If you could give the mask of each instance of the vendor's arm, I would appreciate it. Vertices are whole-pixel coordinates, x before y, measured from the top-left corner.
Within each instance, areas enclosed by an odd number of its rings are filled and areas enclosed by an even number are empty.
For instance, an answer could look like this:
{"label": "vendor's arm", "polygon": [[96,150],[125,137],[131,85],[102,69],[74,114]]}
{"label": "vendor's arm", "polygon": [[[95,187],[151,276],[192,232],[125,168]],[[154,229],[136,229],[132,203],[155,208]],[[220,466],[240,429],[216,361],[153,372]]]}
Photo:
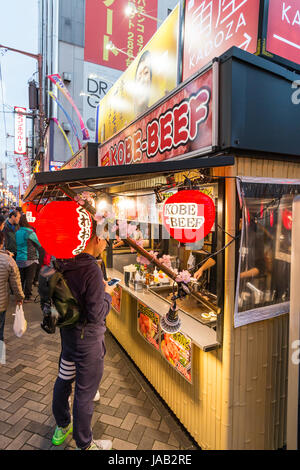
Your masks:
{"label": "vendor's arm", "polygon": [[194,275],[194,276],[197,280],[202,277],[204,271],[211,268],[212,267],[216,264],[215,260],[213,258],[209,258],[196,272]]}
{"label": "vendor's arm", "polygon": [[259,269],[255,267],[250,269],[246,271],[245,271],[240,274],[240,278],[243,279],[251,277],[254,277],[258,275],[260,271],[259,270]]}
{"label": "vendor's arm", "polygon": [[113,247],[113,249],[117,248],[124,245],[124,244],[123,240],[118,241],[114,242]]}

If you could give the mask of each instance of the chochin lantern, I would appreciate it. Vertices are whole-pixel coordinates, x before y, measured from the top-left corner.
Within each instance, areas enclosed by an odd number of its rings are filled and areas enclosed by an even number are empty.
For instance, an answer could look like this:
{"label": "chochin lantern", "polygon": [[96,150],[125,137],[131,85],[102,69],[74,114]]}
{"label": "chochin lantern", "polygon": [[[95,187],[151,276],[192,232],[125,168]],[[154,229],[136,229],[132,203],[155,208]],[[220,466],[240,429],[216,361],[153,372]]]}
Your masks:
{"label": "chochin lantern", "polygon": [[[34,228],[36,228],[37,221],[40,211],[37,211],[37,206],[34,204],[30,202],[27,202],[22,205],[22,211],[26,214],[26,218],[29,224]],[[39,206],[39,209],[43,208],[41,207],[43,206]]]}
{"label": "chochin lantern", "polygon": [[163,222],[171,237],[183,243],[194,243],[204,238],[211,230],[214,223],[215,215],[215,208],[213,200],[205,194],[196,190],[184,190],[178,192],[167,199],[164,204],[163,209]]}
{"label": "chochin lantern", "polygon": [[282,212],[282,216],[283,224],[286,230],[291,230],[292,228],[292,211],[288,210],[289,209],[284,209]]}
{"label": "chochin lantern", "polygon": [[41,244],[48,254],[55,256],[57,258],[71,258],[82,252],[85,248],[87,243],[90,239],[92,234],[92,219],[89,213],[81,206],[77,203],[73,201],[53,201],[46,205],[40,212],[36,229],[37,236]]}

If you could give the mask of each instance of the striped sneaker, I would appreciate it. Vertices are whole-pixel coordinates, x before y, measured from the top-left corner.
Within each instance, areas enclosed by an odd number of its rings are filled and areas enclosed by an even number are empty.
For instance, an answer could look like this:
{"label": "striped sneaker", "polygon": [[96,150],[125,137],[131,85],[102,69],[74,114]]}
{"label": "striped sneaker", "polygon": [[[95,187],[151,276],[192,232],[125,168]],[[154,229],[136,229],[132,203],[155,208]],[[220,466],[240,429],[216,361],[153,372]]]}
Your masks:
{"label": "striped sneaker", "polygon": [[62,444],[70,433],[72,433],[73,429],[73,423],[71,422],[68,426],[64,428],[57,426],[56,427],[54,434],[52,438],[52,443],[57,446]]}

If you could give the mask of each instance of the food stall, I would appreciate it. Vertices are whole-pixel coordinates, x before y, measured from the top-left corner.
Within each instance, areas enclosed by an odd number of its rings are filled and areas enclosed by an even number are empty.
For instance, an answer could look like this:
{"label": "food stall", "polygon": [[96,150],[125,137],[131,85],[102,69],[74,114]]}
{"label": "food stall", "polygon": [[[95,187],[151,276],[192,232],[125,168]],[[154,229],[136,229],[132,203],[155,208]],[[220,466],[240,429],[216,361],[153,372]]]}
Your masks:
{"label": "food stall", "polygon": [[[274,288],[267,267],[252,266],[252,259],[259,259],[261,244],[270,239],[271,250],[262,255],[267,264],[267,255],[280,263],[289,263],[290,209],[293,197],[298,191],[300,180],[300,158],[299,108],[291,102],[291,86],[296,74],[233,47],[217,61],[218,67],[210,66],[189,79],[152,107],[137,120],[99,147],[98,167],[93,167],[35,174],[25,195],[25,200],[43,204],[52,199],[73,199],[84,192],[95,193],[96,210],[85,200],[84,207],[95,215],[97,207],[103,216],[107,207],[111,208],[114,220],[106,213],[109,234],[114,242],[108,249],[106,263],[109,277],[121,279],[107,321],[107,327],[183,425],[203,449],[279,449],[286,444],[287,375],[289,310],[288,267],[284,272],[286,284],[282,292]],[[196,118],[197,133],[190,132],[188,140],[170,148],[165,136],[165,150],[156,154],[168,158],[145,158],[147,150],[154,151],[150,143],[141,138],[142,154],[126,152],[120,143],[155,124],[153,114],[157,117],[156,122],[171,109],[177,110],[182,103],[195,96],[194,83],[209,92],[208,119]],[[190,191],[207,195],[213,203],[215,212],[213,224],[204,238],[190,243],[172,237],[164,218],[164,207],[169,199],[183,195],[179,203],[193,204],[182,194]],[[188,285],[188,293],[177,299],[174,309],[174,284]],[[180,329],[173,333],[165,327],[164,319],[171,320],[180,320]],[[193,276],[198,268],[204,268],[199,281],[183,278],[186,270]],[[241,274],[255,267],[259,275],[252,272],[248,281]],[[176,273],[175,282],[170,269]]]}

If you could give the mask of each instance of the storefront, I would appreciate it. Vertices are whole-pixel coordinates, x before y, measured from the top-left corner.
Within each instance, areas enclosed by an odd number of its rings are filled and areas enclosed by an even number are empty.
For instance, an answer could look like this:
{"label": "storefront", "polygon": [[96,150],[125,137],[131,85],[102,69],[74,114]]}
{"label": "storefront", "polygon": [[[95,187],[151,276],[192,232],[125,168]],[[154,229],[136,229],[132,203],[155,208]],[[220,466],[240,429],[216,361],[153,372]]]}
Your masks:
{"label": "storefront", "polygon": [[[217,67],[212,65],[188,80],[129,126],[99,147],[99,166],[35,174],[24,199],[43,205],[52,199],[73,198],[84,192],[94,193],[98,215],[106,217],[105,231],[115,243],[107,249],[107,270],[110,277],[122,279],[116,289],[111,312],[107,319],[108,328],[180,421],[203,449],[279,449],[286,443],[287,375],[288,352],[290,245],[292,200],[300,188],[300,135],[298,130],[300,109],[291,102],[292,84],[296,75],[281,67],[233,48],[221,57]],[[176,204],[193,204],[190,200],[179,198],[187,191],[205,194],[213,205],[215,213],[213,224],[204,239],[180,242],[166,221],[163,202],[176,195],[177,199],[169,213],[174,216],[173,229],[179,221]],[[173,279],[170,269],[181,274],[179,284],[188,286],[188,293],[175,301],[181,324],[178,332],[166,333],[163,320],[174,306]],[[193,109],[192,99],[201,95],[193,89],[195,82],[197,90],[205,90],[205,99],[202,103],[203,116],[196,107],[193,121],[184,119],[184,105],[188,103],[190,114]],[[169,142],[168,115],[174,124],[177,110],[177,132]],[[185,278],[187,270],[192,276],[200,267],[202,272],[198,282]],[[85,198],[83,207],[95,213]],[[153,136],[160,125],[159,142]],[[189,133],[183,134],[189,122]]]}

